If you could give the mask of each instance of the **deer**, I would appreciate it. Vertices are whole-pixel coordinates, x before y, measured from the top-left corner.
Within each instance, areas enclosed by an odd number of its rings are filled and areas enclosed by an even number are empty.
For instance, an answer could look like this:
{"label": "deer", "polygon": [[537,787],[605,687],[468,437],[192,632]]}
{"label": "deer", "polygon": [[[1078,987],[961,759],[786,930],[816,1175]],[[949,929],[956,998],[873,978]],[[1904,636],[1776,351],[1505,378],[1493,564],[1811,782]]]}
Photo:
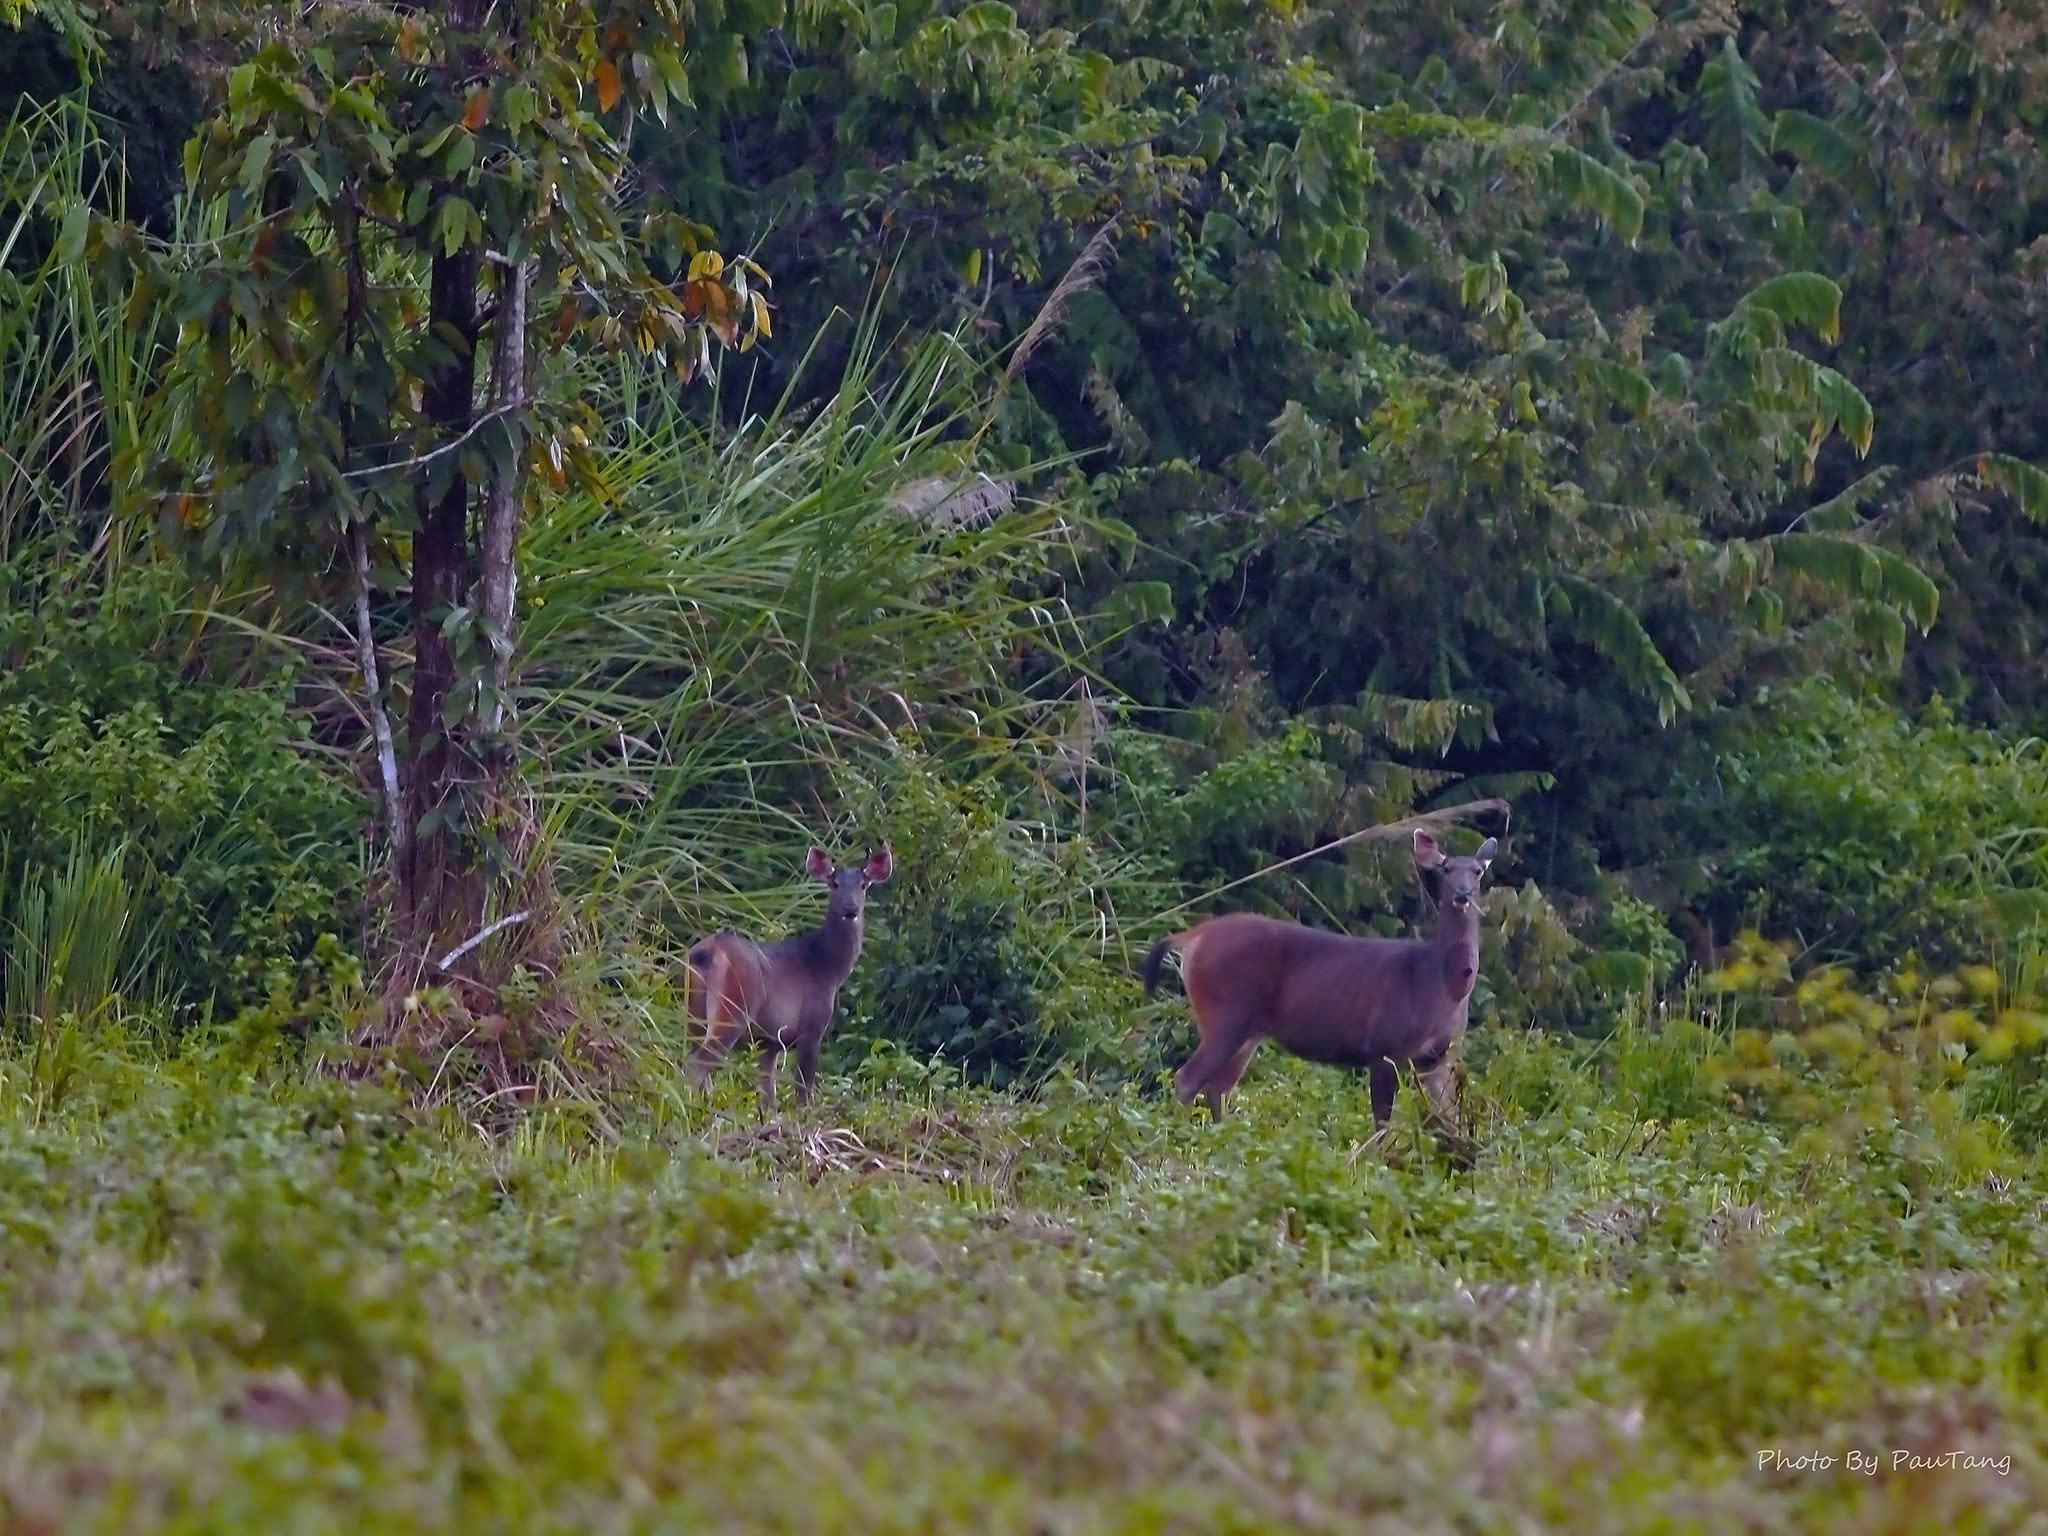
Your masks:
{"label": "deer", "polygon": [[735,932],[719,931],[702,940],[688,951],[688,1011],[706,1024],[706,1037],[691,1057],[689,1076],[700,1088],[731,1049],[744,1043],[760,1044],[763,1054],[760,1095],[764,1113],[775,1108],[777,1067],[785,1051],[794,1051],[797,1102],[806,1105],[811,1097],[822,1042],[834,1018],[838,992],[855,968],[862,945],[868,889],[888,880],[894,867],[887,844],[857,865],[837,866],[822,847],[809,847],[804,872],[825,884],[829,893],[825,914],[816,929],[765,944]]}
{"label": "deer", "polygon": [[1446,856],[1426,829],[1413,833],[1413,861],[1423,879],[1436,875],[1439,913],[1434,934],[1426,938],[1353,937],[1243,911],[1217,916],[1156,941],[1142,963],[1144,994],[1152,995],[1167,950],[1179,952],[1183,984],[1197,1022],[1201,1043],[1175,1074],[1175,1095],[1184,1106],[1203,1094],[1212,1120],[1222,1119],[1224,1097],[1236,1086],[1261,1040],[1270,1039],[1290,1054],[1315,1063],[1368,1071],[1375,1133],[1390,1120],[1402,1064],[1412,1064],[1438,1114],[1448,1120],[1455,1110],[1454,1048],[1465,1031],[1478,962],[1481,885],[1498,847],[1490,836],[1472,856]]}

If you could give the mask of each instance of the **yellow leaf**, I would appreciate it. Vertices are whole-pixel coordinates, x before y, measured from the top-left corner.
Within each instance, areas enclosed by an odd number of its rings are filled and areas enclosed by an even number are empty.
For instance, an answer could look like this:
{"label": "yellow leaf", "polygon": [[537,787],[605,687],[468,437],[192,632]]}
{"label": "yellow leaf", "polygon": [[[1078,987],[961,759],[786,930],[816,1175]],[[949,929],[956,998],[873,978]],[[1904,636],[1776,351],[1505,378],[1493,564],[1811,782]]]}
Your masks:
{"label": "yellow leaf", "polygon": [[758,292],[750,295],[754,326],[760,338],[772,338],[772,326],[770,318],[770,307]]}
{"label": "yellow leaf", "polygon": [[619,71],[611,59],[605,58],[599,61],[595,69],[594,78],[600,109],[608,112],[616,105],[622,93]]}
{"label": "yellow leaf", "polygon": [[686,278],[693,282],[706,277],[715,279],[723,273],[725,263],[718,252],[711,250],[701,250],[692,257]]}

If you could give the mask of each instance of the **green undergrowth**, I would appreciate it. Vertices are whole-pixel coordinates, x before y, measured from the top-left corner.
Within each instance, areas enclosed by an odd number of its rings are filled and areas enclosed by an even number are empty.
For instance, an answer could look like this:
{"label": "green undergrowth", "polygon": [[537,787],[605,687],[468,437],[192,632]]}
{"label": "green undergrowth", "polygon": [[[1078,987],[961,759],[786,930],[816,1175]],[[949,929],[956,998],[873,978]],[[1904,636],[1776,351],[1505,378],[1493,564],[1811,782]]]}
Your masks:
{"label": "green undergrowth", "polygon": [[[541,1104],[487,1139],[472,1113],[414,1109],[380,1089],[262,1073],[216,1049],[147,1067],[99,1036],[0,1061],[0,1493],[13,1530],[1150,1531],[2006,1529],[2046,1492],[2048,1347],[2039,1163],[1993,1119],[1789,1125],[1685,1099],[1698,1053],[1659,1034],[1593,1049],[1492,1029],[1475,1035],[1465,1102],[1482,1150],[1468,1173],[1439,1157],[1405,1092],[1392,1134],[1372,1146],[1362,1085],[1340,1074],[1262,1055],[1220,1126],[1137,1083],[1106,1092],[1059,1073],[1028,1098],[973,1088],[885,1046],[824,1083],[812,1107],[763,1120],[749,1063],[735,1062],[701,1096],[676,1087],[655,1053],[633,1104]],[[1893,1454],[2006,1458],[1990,1467],[1893,1468]]]}

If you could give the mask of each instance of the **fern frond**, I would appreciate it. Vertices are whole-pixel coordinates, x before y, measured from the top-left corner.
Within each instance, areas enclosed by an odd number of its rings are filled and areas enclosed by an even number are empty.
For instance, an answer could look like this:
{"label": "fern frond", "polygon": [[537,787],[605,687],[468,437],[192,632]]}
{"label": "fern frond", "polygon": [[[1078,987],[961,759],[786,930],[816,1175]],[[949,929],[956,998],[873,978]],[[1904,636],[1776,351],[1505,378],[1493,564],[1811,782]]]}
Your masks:
{"label": "fern frond", "polygon": [[1645,208],[1643,197],[1629,178],[1572,146],[1560,145],[1552,153],[1547,173],[1552,187],[1577,207],[1593,213],[1633,245],[1641,233]]}
{"label": "fern frond", "polygon": [[1773,124],[1770,147],[1774,153],[1789,153],[1802,162],[1813,166],[1837,181],[1847,182],[1856,174],[1863,161],[1863,148],[1829,121],[1797,109],[1784,109],[1777,113]]}
{"label": "fern frond", "polygon": [[1581,358],[1573,366],[1583,381],[1603,391],[1613,401],[1638,418],[1648,414],[1654,391],[1649,377],[1640,370],[1625,363],[1603,358]]}
{"label": "fern frond", "polygon": [[1899,475],[1896,466],[1884,465],[1859,478],[1834,496],[1811,506],[1794,521],[1813,533],[1841,531],[1856,526],[1862,509],[1889,488]]}
{"label": "fern frond", "polygon": [[1691,707],[1689,695],[1635,614],[1625,603],[1604,589],[1576,576],[1557,577],[1548,610],[1573,636],[1594,649],[1616,667],[1624,679],[1655,702],[1660,726]]}
{"label": "fern frond", "polygon": [[1488,712],[1482,705],[1454,698],[1420,699],[1368,691],[1358,694],[1356,710],[1359,720],[1400,751],[1431,749],[1445,753],[1460,734],[1460,727],[1469,722],[1485,722]]}
{"label": "fern frond", "polygon": [[1701,73],[1698,86],[1699,101],[1708,120],[1707,149],[1721,167],[1739,179],[1760,168],[1767,156],[1771,124],[1759,102],[1760,80],[1741,55],[1733,36],[1723,36],[1721,52],[1707,62]]}
{"label": "fern frond", "polygon": [[1985,453],[1976,458],[1975,477],[1983,486],[2000,492],[2011,498],[2028,518],[2038,523],[2048,523],[2048,473],[2023,460],[2003,454]]}
{"label": "fern frond", "polygon": [[1820,273],[1805,271],[1781,274],[1758,285],[1737,304],[1736,313],[1768,314],[1786,325],[1801,325],[1813,330],[1824,340],[1833,341],[1838,335],[1842,292],[1838,284]]}
{"label": "fern frond", "polygon": [[1939,604],[1939,588],[1917,565],[1897,554],[1843,534],[1819,532],[1787,532],[1758,541],[1776,568],[1794,572],[1833,589],[1899,612],[1925,633],[1935,621]]}

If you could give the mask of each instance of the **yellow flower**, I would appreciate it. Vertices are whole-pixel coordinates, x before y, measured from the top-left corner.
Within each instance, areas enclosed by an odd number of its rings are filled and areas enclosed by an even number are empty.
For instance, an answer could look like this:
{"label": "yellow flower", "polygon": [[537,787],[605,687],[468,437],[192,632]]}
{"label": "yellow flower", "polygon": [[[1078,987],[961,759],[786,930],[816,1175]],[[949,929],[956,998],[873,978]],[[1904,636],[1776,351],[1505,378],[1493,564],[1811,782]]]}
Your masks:
{"label": "yellow flower", "polygon": [[1975,996],[1982,998],[1990,998],[1996,995],[1999,989],[1999,978],[1991,967],[1981,964],[1973,964],[1963,968],[1959,975]]}

